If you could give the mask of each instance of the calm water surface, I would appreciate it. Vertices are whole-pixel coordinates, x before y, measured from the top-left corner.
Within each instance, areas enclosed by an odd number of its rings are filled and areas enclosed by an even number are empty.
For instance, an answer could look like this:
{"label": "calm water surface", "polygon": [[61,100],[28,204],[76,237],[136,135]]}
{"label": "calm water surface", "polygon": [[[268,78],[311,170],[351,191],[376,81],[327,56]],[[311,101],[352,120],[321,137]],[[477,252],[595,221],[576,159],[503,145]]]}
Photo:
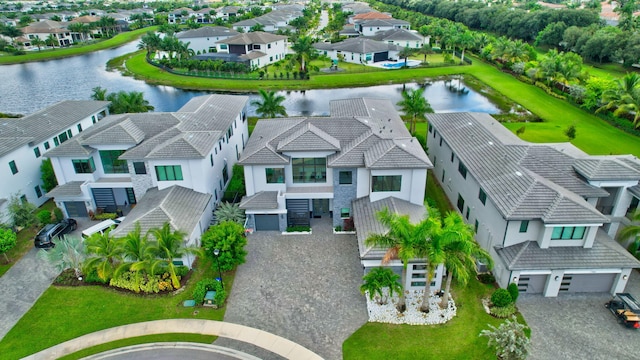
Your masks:
{"label": "calm water surface", "polygon": [[[107,72],[105,64],[110,59],[136,50],[136,43],[130,43],[115,49],[105,50],[71,58],[32,63],[0,66],[0,112],[24,114],[31,113],[59,101],[70,99],[89,99],[94,87],[101,86],[110,92],[121,91],[141,91],[157,111],[176,111],[192,97],[215,92],[181,90],[168,86],[153,86],[132,78],[123,76],[118,72]],[[401,100],[402,85],[385,85],[359,88],[279,92],[286,97],[285,106],[290,116],[303,115],[328,115],[330,100],[357,97],[366,97],[388,99],[395,104]],[[474,111],[478,112],[497,113],[500,111],[482,95],[472,91],[464,95],[449,91],[443,81],[437,81],[425,87],[425,96],[436,112]],[[418,84],[406,84],[407,89],[417,88]],[[255,107],[249,109],[249,115],[255,115]],[[251,94],[252,99],[258,99],[257,95]],[[457,86],[457,79],[452,83]]]}

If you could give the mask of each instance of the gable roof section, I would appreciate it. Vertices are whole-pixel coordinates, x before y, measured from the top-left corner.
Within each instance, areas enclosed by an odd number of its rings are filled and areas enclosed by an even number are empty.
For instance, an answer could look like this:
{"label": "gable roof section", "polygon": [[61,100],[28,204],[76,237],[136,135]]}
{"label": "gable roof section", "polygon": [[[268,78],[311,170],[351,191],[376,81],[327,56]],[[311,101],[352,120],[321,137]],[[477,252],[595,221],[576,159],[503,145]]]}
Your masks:
{"label": "gable roof section", "polygon": [[385,169],[408,168],[423,168],[432,166],[426,154],[422,149],[418,141],[413,138],[404,138],[400,139],[388,139],[379,141],[364,152],[365,167],[372,169]]}
{"label": "gable roof section", "polygon": [[377,32],[375,35],[368,37],[374,40],[381,41],[423,41],[424,39],[422,36],[412,31],[405,29],[395,29],[391,29]]}
{"label": "gable roof section", "polygon": [[336,139],[313,125],[308,123],[286,138],[280,141],[277,146],[277,151],[307,151],[311,149],[319,151],[331,151],[340,149],[340,142]]}
{"label": "gable roof section", "polygon": [[280,35],[276,35],[265,32],[257,31],[258,32],[242,33],[235,36],[222,40],[221,40],[216,43],[235,45],[260,44],[266,44],[275,42],[281,40],[285,40],[289,37]]}
{"label": "gable roof section", "polygon": [[151,229],[162,227],[165,222],[169,223],[172,230],[181,230],[191,234],[198,224],[202,215],[211,199],[212,195],[197,192],[180,186],[175,185],[168,188],[161,190],[154,188],[149,189],[127,216],[125,220],[113,231],[113,236],[123,236],[134,230],[136,222],[140,222],[141,232],[145,233]]}
{"label": "gable roof section", "polygon": [[577,160],[573,155],[561,153],[557,148],[550,146],[543,150],[544,144],[532,144],[522,141],[487,114],[471,113],[451,113],[449,114],[427,114],[429,121],[477,181],[505,219],[514,220],[541,219],[546,223],[602,223],[609,222],[608,218],[600,213],[590,204],[584,200],[583,195],[606,196],[604,191],[596,189],[581,179],[571,166]]}
{"label": "gable roof section", "polygon": [[277,209],[278,207],[277,199],[278,191],[262,191],[250,196],[243,196],[238,206],[242,209]]}
{"label": "gable roof section", "polygon": [[44,195],[48,197],[61,199],[82,197],[83,195],[81,188],[81,185],[84,184],[84,181],[73,181],[60,185],[56,186],[56,187]]}
{"label": "gable roof section", "polygon": [[126,119],[103,131],[99,132],[92,136],[87,137],[81,140],[81,145],[99,145],[122,144],[139,144],[143,140],[145,136],[144,132],[133,123],[130,118],[126,118]]}
{"label": "gable roof section", "polygon": [[628,165],[629,158],[624,161],[618,161],[618,159],[609,157],[594,157],[582,159],[576,159],[573,165],[573,167],[576,171],[587,179],[592,181],[603,180],[631,180],[636,181],[640,180],[640,171]]}
{"label": "gable roof section", "polygon": [[181,39],[201,38],[226,36],[227,37],[238,35],[239,33],[238,31],[221,26],[204,26],[197,29],[193,29],[181,32],[176,35],[176,38]]}
{"label": "gable roof section", "polygon": [[211,150],[216,144],[220,136],[220,132],[212,132],[202,131],[200,132],[180,132],[176,135],[159,143],[155,148],[147,153],[144,159],[192,159],[203,158],[207,156]]}
{"label": "gable roof section", "polygon": [[382,52],[389,51],[399,51],[400,49],[398,46],[384,42],[382,42],[362,37],[357,37],[355,38],[350,38],[343,41],[331,44],[329,43],[317,43],[312,45],[317,49],[322,50],[345,51],[361,54]]}

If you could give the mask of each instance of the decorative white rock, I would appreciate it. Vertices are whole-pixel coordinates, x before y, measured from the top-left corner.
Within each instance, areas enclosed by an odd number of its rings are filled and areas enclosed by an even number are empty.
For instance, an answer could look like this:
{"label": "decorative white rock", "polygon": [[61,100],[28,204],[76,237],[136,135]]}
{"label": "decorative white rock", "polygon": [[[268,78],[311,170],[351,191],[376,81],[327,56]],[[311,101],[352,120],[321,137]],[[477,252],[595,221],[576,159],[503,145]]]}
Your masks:
{"label": "decorative white rock", "polygon": [[422,325],[432,325],[445,323],[453,318],[456,314],[456,307],[454,302],[450,296],[447,308],[441,309],[439,305],[441,298],[432,293],[429,300],[429,313],[424,313],[420,311],[424,290],[411,290],[405,291],[405,297],[406,309],[404,313],[400,314],[397,310],[396,306],[400,297],[396,293],[392,298],[388,298],[388,288],[384,288],[383,293],[388,299],[387,304],[380,305],[378,302],[380,298],[376,296],[373,301],[369,299],[369,292],[365,293],[370,322],[375,322],[397,324]]}

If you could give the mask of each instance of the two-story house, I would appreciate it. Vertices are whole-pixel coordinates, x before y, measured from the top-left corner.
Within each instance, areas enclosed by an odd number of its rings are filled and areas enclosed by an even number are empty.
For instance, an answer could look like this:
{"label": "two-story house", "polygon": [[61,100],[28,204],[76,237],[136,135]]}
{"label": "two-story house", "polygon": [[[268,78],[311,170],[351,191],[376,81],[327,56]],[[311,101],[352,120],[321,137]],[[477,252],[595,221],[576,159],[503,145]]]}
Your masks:
{"label": "two-story house", "polygon": [[354,27],[358,32],[364,36],[372,36],[381,31],[385,31],[395,29],[403,29],[410,30],[410,23],[406,21],[397,19],[372,19],[370,20],[363,20],[354,22]]}
{"label": "two-story house", "polygon": [[108,106],[111,102],[101,101],[75,101],[70,100],[57,103],[39,111],[21,118],[10,118],[0,119],[0,139],[2,143],[0,147],[0,164],[6,167],[0,191],[0,213],[6,216],[7,212],[8,199],[17,194],[25,201],[40,206],[48,199],[42,187],[41,173],[40,169],[43,159],[42,155],[50,149],[61,145],[90,127],[108,114]]}
{"label": "two-story house", "polygon": [[[425,217],[424,199],[427,171],[432,165],[418,141],[410,135],[392,103],[386,100],[360,98],[334,101],[330,105],[330,116],[262,120],[258,122],[239,163],[244,166],[245,182],[247,194],[239,206],[246,210],[247,226],[258,231],[285,231],[288,226],[310,226],[312,218],[331,218],[332,226],[345,226],[345,220],[355,222],[361,260],[366,270],[380,265],[385,250],[364,245],[368,235],[387,231],[376,219],[376,213],[386,207],[394,213],[407,214],[415,223]],[[411,266],[408,287],[424,287],[424,262],[417,261]],[[396,261],[390,265],[399,271],[402,265]],[[439,287],[440,277],[436,276],[434,286]]]}
{"label": "two-story house", "polygon": [[389,29],[391,30],[381,31],[377,32],[376,34],[370,37],[371,39],[395,45],[401,48],[419,49],[425,44],[429,44],[429,39],[424,37],[415,31],[403,29]]}
{"label": "two-story house", "polygon": [[[127,216],[117,231],[126,234],[139,221],[143,232],[168,221],[174,229],[179,229],[190,234],[188,243],[197,245],[201,234],[207,229],[215,206],[220,201],[232,175],[232,168],[242,153],[248,134],[246,115],[248,96],[210,95],[193,98],[175,113],[145,113],[112,115],[102,120],[98,125],[45,154],[52,160],[59,185],[48,193],[68,217],[87,217],[90,211],[124,212]],[[194,259],[182,259],[189,263]]]}
{"label": "two-story house", "polygon": [[638,200],[633,201],[640,178],[640,162],[633,156],[589,156],[569,143],[553,144],[533,144],[520,139],[487,114],[475,113],[453,113],[449,114],[429,114],[428,147],[435,175],[449,198],[469,224],[475,227],[477,242],[491,254],[495,261],[494,274],[501,287],[515,282],[521,292],[542,294],[551,298],[561,293],[584,292],[623,292],[633,267],[640,267],[640,263],[613,239],[621,220],[629,208],[637,206]]}
{"label": "two-story house", "polygon": [[288,37],[280,35],[276,35],[260,31],[248,33],[241,33],[235,36],[222,40],[218,41],[218,53],[227,53],[236,55],[241,61],[246,62],[253,68],[259,68],[279,61],[285,58],[287,47],[287,41]]}
{"label": "two-story house", "polygon": [[195,52],[207,53],[218,52],[218,46],[217,42],[230,38],[239,34],[239,32],[222,26],[204,26],[200,28],[183,31],[177,34],[176,37],[177,38],[184,43],[188,43],[188,47]]}
{"label": "two-story house", "polygon": [[46,42],[50,35],[56,39],[55,47],[62,46],[70,46],[73,42],[73,38],[71,32],[67,29],[65,25],[59,22],[51,20],[45,20],[43,21],[35,22],[23,28],[22,30],[25,37],[31,40],[38,38]]}

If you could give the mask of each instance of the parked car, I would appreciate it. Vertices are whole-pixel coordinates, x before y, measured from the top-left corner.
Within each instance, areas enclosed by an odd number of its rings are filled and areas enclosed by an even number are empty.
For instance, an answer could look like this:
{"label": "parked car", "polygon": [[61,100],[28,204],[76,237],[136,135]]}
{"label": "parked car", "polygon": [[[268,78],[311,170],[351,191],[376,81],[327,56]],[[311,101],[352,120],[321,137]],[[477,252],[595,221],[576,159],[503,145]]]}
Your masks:
{"label": "parked car", "polygon": [[108,229],[113,229],[117,227],[126,217],[121,217],[111,220],[112,219],[107,219],[82,231],[82,237],[87,238],[96,233],[104,233]]}
{"label": "parked car", "polygon": [[40,248],[51,248],[55,246],[55,244],[53,241],[55,237],[60,238],[64,235],[69,233],[77,229],[77,223],[75,219],[68,218],[63,220],[56,224],[49,224],[39,231],[34,239],[34,243],[35,247]]}
{"label": "parked car", "polygon": [[628,293],[620,293],[615,295],[613,299],[606,303],[605,306],[607,308],[616,316],[619,323],[624,324],[627,328],[640,329],[640,303]]}

